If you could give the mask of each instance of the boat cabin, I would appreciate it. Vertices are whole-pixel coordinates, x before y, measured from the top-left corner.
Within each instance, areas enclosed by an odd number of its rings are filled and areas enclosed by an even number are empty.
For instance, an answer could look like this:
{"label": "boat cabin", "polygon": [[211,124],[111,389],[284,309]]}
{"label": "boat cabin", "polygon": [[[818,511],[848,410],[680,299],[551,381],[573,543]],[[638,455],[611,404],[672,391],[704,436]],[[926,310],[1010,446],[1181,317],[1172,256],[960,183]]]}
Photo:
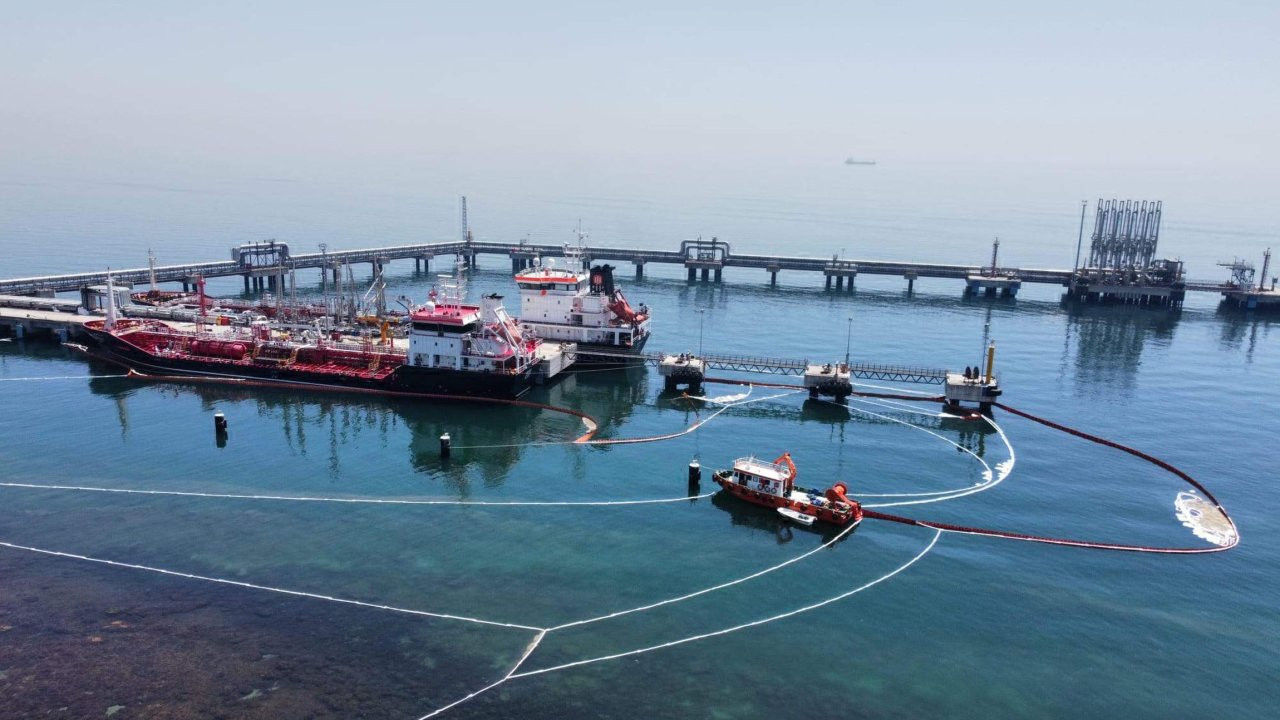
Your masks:
{"label": "boat cabin", "polygon": [[792,491],[795,474],[794,465],[789,463],[771,462],[752,457],[745,457],[734,461],[731,480],[747,489],[781,497],[788,497]]}

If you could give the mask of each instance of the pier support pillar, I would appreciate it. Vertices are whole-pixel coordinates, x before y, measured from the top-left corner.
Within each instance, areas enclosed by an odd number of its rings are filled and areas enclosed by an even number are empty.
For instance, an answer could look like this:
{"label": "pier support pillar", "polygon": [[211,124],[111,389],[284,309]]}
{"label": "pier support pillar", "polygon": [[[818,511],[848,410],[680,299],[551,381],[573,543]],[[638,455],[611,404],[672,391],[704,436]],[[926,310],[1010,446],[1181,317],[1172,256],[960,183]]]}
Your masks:
{"label": "pier support pillar", "polygon": [[836,276],[836,291],[843,291],[844,281],[844,276]]}
{"label": "pier support pillar", "polygon": [[825,289],[830,290],[832,286],[832,276],[828,275],[825,278]]}
{"label": "pier support pillar", "polygon": [[777,281],[777,271],[770,271],[770,287],[776,287]]}
{"label": "pier support pillar", "polygon": [[695,268],[690,267],[687,272],[688,278],[688,282],[696,282],[696,272],[697,272]]}
{"label": "pier support pillar", "polygon": [[714,272],[714,283],[722,283],[722,268],[716,268]]}
{"label": "pier support pillar", "polygon": [[641,280],[644,276],[644,263],[640,261],[635,261],[635,276],[636,280]]}
{"label": "pier support pillar", "polygon": [[340,282],[340,269],[336,264],[332,269],[332,282],[336,285]]}
{"label": "pier support pillar", "polygon": [[250,293],[250,276],[247,274],[243,275],[244,293]]}
{"label": "pier support pillar", "polygon": [[710,268],[701,268],[701,281],[705,283],[709,281],[710,273]]}
{"label": "pier support pillar", "polygon": [[847,292],[854,293],[855,285],[855,276],[850,276],[846,278]]}
{"label": "pier support pillar", "polygon": [[512,257],[511,261],[512,265],[512,270],[513,274],[519,272],[522,268],[522,259]]}
{"label": "pier support pillar", "polygon": [[275,292],[277,288],[277,281],[276,276],[272,275],[267,277],[267,289],[273,292]]}
{"label": "pier support pillar", "polygon": [[915,271],[910,271],[904,276],[908,282],[907,294],[912,295],[914,291],[914,282],[918,275]]}

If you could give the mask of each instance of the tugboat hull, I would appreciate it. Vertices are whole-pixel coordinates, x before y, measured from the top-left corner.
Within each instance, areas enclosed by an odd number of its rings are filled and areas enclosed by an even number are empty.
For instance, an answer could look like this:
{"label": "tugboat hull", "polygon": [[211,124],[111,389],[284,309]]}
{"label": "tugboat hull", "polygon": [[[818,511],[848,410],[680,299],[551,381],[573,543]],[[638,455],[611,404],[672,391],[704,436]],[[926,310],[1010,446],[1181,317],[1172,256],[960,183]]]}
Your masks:
{"label": "tugboat hull", "polygon": [[[784,496],[756,490],[735,482],[730,471],[719,471],[714,474],[715,481],[727,492],[740,499],[763,507],[777,509],[786,509],[809,516],[824,522],[837,525],[846,525],[852,521],[861,519],[862,515],[861,507],[856,502],[836,499],[832,495],[843,496],[843,491],[836,493],[834,488],[828,491],[824,497],[816,493],[808,494],[796,488],[797,492]],[[801,500],[797,495],[804,497],[814,496],[815,501]]]}

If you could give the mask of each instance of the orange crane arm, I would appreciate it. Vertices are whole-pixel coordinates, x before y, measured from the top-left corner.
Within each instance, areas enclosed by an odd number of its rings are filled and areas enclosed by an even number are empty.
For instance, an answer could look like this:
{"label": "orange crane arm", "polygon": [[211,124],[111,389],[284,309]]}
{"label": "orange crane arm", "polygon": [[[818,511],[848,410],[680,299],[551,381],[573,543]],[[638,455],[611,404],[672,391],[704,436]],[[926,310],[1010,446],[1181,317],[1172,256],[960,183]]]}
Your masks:
{"label": "orange crane arm", "polygon": [[785,452],[780,456],[774,460],[774,464],[781,464],[786,466],[790,472],[789,483],[794,484],[795,480],[798,475],[798,470],[794,462],[791,457],[789,452]]}

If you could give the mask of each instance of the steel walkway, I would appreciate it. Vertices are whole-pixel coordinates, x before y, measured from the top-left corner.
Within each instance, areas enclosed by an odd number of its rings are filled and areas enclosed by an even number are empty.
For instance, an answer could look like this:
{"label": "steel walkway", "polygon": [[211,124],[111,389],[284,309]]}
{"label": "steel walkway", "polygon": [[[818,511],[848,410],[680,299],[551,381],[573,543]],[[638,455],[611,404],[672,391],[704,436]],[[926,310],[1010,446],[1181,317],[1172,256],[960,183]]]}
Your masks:
{"label": "steel walkway", "polygon": [[[704,354],[698,358],[704,360],[706,369],[713,369],[764,374],[802,376],[807,366],[824,363],[801,360],[729,355]],[[930,384],[939,384],[945,382],[947,371],[942,369],[865,363],[850,363],[850,373],[853,378],[884,381]],[[632,353],[591,350],[592,355],[655,365],[672,353]]]}
{"label": "steel walkway", "polygon": [[[715,268],[736,267],[761,269],[775,273],[782,270],[823,273],[866,274],[958,279],[991,271],[984,266],[846,259],[832,259],[777,255],[730,254],[727,243],[710,241],[686,241],[678,251],[598,246],[573,247],[572,252],[587,261],[629,262],[641,267],[649,263],[672,264],[692,268]],[[156,281],[193,283],[197,277],[254,276],[282,275],[297,269],[328,268],[357,263],[381,264],[398,259],[424,259],[460,255],[473,260],[479,255],[505,255],[516,261],[536,257],[565,257],[565,245],[456,241],[292,255],[284,266],[247,266],[232,260],[160,266],[155,267]],[[106,282],[106,271],[0,279],[0,294],[28,295],[43,292],[74,291]],[[996,272],[1016,277],[1023,282],[1067,286],[1073,271],[1060,269],[1001,267]],[[138,285],[149,281],[150,272],[146,267],[114,270],[111,275],[122,284]],[[1223,292],[1223,283],[1187,282],[1188,291]],[[715,248],[709,255],[706,247]]]}

